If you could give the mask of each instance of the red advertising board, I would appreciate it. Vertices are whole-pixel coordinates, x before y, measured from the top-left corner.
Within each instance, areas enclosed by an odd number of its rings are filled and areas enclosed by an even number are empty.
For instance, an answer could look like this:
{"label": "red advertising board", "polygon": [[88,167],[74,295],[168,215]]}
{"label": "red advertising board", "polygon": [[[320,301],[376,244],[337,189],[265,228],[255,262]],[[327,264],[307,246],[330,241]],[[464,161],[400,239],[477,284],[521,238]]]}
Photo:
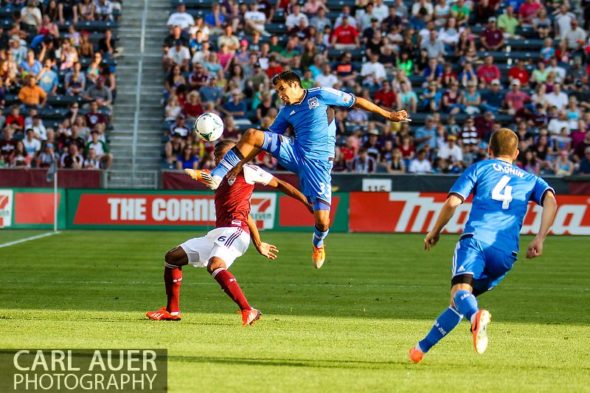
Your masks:
{"label": "red advertising board", "polygon": [[[71,222],[74,226],[132,226],[137,227],[196,226],[209,227],[215,225],[215,213],[214,196],[210,194],[150,192],[116,193],[92,192],[81,192],[76,204],[75,197],[70,198]],[[270,229],[274,227],[276,204],[276,193],[254,193],[251,199],[251,214],[257,222],[260,228]]]}
{"label": "red advertising board", "polygon": [[[407,233],[425,233],[433,227],[438,213],[447,196],[445,193],[426,193],[412,192],[374,193],[352,192],[350,196],[350,205],[349,228],[351,232],[384,232]],[[590,235],[590,196],[558,196],[559,207],[552,230],[553,234]],[[457,208],[454,216],[445,228],[448,233],[460,233],[466,223],[471,206],[470,200]],[[536,233],[540,224],[542,207],[531,203],[524,221],[521,233],[526,234]]]}
{"label": "red advertising board", "polygon": [[[15,192],[15,201],[14,224],[54,224],[54,194],[51,192]],[[61,199],[61,194],[58,194],[58,206]]]}
{"label": "red advertising board", "polygon": [[[279,226],[284,227],[314,227],[314,217],[312,213],[304,207],[302,203],[290,197],[284,196],[279,197]],[[340,197],[335,195],[332,199],[332,203],[330,213],[330,218],[331,222],[334,222],[334,218],[338,209]]]}

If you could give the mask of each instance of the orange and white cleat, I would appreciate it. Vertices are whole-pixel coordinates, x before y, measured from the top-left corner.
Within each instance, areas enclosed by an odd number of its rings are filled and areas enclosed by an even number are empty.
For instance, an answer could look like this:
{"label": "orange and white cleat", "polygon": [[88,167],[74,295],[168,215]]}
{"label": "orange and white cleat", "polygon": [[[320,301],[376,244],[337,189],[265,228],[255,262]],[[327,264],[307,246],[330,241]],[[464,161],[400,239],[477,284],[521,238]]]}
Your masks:
{"label": "orange and white cleat", "polygon": [[473,340],[474,348],[477,353],[482,354],[486,351],[488,344],[487,328],[491,321],[491,314],[486,310],[480,310],[475,314],[474,320],[472,324],[471,331],[473,336]]}
{"label": "orange and white cleat", "polygon": [[424,352],[421,351],[417,346],[410,348],[408,355],[410,361],[414,363],[418,363],[422,361],[424,356]]}
{"label": "orange and white cleat", "polygon": [[159,320],[176,321],[180,321],[181,317],[180,313],[176,314],[173,314],[167,311],[166,307],[162,307],[161,309],[154,311],[148,311],[146,314],[147,318],[154,320],[161,321]]}
{"label": "orange and white cleat", "polygon": [[326,255],[324,246],[318,247],[313,246],[312,261],[316,269],[320,269],[323,265],[325,261]]}
{"label": "orange and white cleat", "polygon": [[211,176],[210,170],[204,170],[184,169],[184,172],[188,175],[194,180],[199,182],[205,185],[212,190],[216,190],[220,184],[222,179],[217,176]]}
{"label": "orange and white cleat", "polygon": [[242,318],[242,322],[243,326],[252,325],[258,320],[261,318],[262,314],[259,310],[255,309],[251,309],[247,310],[242,310],[241,312]]}

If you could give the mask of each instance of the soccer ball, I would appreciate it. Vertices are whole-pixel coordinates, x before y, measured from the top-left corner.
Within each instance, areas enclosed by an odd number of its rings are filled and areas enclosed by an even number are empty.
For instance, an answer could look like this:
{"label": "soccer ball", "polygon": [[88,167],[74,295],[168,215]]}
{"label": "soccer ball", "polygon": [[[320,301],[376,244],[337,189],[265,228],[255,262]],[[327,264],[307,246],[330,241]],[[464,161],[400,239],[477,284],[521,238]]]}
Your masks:
{"label": "soccer ball", "polygon": [[211,142],[216,140],[220,138],[222,134],[224,129],[224,125],[222,119],[215,113],[208,112],[199,116],[195,122],[193,132],[201,138],[207,141]]}

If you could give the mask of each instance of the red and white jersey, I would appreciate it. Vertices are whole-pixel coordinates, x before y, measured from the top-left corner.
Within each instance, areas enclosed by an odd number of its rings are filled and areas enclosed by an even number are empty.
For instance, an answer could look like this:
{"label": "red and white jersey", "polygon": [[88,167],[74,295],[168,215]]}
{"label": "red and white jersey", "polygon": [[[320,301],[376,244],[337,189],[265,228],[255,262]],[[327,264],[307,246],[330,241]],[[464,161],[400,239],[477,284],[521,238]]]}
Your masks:
{"label": "red and white jersey", "polygon": [[258,167],[253,165],[243,165],[243,171],[234,179],[230,179],[224,178],[215,193],[216,227],[240,227],[249,233],[249,229],[247,224],[249,212],[251,208],[250,201],[254,188],[255,184],[267,185],[272,180],[273,176],[269,173]]}

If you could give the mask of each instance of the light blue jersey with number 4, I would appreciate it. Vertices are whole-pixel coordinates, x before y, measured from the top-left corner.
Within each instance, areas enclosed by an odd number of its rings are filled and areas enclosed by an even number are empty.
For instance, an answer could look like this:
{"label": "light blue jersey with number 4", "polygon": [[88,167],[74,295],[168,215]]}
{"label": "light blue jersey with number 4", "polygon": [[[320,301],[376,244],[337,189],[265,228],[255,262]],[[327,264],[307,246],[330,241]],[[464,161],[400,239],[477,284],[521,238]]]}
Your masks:
{"label": "light blue jersey with number 4", "polygon": [[463,233],[472,233],[474,238],[485,244],[508,251],[519,251],[519,235],[527,209],[530,200],[542,206],[543,199],[546,192],[553,189],[542,179],[515,166],[500,160],[491,159],[476,163],[468,168],[453,185],[450,192],[456,194],[465,199],[473,192],[473,199],[471,211]]}

